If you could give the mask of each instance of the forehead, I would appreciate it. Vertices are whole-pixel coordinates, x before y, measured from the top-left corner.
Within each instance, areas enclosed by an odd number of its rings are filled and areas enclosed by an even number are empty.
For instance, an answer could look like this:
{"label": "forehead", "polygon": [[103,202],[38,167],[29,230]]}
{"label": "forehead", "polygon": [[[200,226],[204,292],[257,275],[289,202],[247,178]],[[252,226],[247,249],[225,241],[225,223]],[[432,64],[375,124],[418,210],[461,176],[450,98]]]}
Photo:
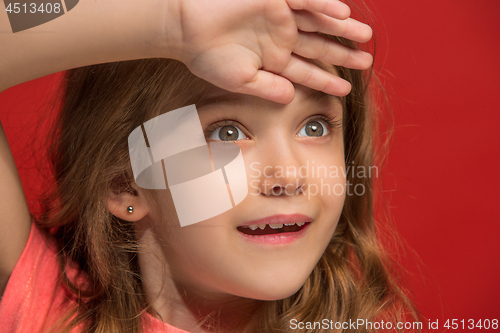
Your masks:
{"label": "forehead", "polygon": [[[227,104],[239,106],[254,106],[265,107],[270,109],[283,107],[283,104],[270,101],[258,97],[237,93],[233,93],[213,86],[208,90],[198,99],[195,104],[198,110],[201,110],[210,105],[218,104],[217,105]],[[307,105],[329,103],[333,103],[342,106],[342,100],[340,97],[327,94],[321,91],[314,90],[294,83],[295,91],[295,97],[291,104],[302,105]]]}

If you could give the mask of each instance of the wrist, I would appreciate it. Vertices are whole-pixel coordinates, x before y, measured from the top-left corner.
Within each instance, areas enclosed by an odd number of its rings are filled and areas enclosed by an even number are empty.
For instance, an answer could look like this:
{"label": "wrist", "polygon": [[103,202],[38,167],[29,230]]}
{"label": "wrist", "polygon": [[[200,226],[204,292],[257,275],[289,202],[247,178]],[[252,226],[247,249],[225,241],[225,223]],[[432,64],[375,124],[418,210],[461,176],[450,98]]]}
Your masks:
{"label": "wrist", "polygon": [[181,24],[182,0],[155,0],[150,17],[154,17],[151,26],[150,25],[151,30],[149,33],[150,39],[147,46],[153,57],[166,58],[178,60],[181,61],[182,45],[182,33]]}
{"label": "wrist", "polygon": [[122,61],[147,58],[174,58],[175,53],[175,47],[180,39],[174,32],[181,30],[177,29],[178,23],[178,4],[181,0],[151,0],[147,1],[125,0],[111,0],[99,2],[86,2],[84,10],[88,11],[87,15],[95,18],[93,27],[85,30],[93,30],[95,34],[92,44],[96,48],[94,53],[108,59],[94,63],[114,61]]}

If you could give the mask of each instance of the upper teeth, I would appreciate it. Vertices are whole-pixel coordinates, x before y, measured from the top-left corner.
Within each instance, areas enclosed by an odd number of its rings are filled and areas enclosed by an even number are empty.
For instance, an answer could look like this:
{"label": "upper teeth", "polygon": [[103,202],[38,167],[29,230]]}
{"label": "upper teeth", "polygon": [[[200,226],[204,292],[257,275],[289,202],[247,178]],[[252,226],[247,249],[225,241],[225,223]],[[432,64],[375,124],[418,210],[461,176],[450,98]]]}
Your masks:
{"label": "upper teeth", "polygon": [[[287,226],[291,226],[295,225],[302,226],[306,223],[304,222],[300,222],[302,223],[283,224],[269,224],[270,228],[275,229],[279,229],[283,227],[284,225]],[[266,224],[261,224],[259,225],[245,225],[241,227],[251,228],[249,229],[254,230],[255,230],[258,228],[259,228],[264,231]]]}

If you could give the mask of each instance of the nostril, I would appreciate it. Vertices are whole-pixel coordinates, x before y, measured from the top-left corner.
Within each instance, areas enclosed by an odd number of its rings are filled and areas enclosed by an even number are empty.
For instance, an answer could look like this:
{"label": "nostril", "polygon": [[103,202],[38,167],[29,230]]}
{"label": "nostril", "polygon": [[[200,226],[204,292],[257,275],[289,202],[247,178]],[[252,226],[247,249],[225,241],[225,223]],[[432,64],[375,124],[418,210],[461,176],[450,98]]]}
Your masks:
{"label": "nostril", "polygon": [[303,184],[302,185],[294,184],[289,184],[285,186],[277,185],[273,187],[266,193],[264,193],[268,196],[274,195],[273,196],[291,195],[304,194],[305,191],[307,187],[307,185]]}
{"label": "nostril", "polygon": [[276,196],[283,195],[285,193],[286,195],[286,188],[285,188],[281,186],[276,186],[271,189],[271,194]]}
{"label": "nostril", "polygon": [[305,194],[305,192],[307,188],[307,184],[302,184],[304,185],[300,185],[296,190],[296,194]]}

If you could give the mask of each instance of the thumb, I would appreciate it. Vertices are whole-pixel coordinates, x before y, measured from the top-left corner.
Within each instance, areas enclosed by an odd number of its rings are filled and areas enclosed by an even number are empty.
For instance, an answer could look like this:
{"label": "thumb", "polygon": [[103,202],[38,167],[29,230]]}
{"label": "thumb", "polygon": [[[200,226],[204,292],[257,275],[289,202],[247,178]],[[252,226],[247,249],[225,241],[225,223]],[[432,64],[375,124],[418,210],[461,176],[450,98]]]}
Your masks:
{"label": "thumb", "polygon": [[264,99],[273,101],[278,103],[287,104],[293,101],[295,92],[294,86],[288,79],[270,72],[262,70],[258,70],[256,74],[252,80],[242,84],[237,92],[256,96]]}

